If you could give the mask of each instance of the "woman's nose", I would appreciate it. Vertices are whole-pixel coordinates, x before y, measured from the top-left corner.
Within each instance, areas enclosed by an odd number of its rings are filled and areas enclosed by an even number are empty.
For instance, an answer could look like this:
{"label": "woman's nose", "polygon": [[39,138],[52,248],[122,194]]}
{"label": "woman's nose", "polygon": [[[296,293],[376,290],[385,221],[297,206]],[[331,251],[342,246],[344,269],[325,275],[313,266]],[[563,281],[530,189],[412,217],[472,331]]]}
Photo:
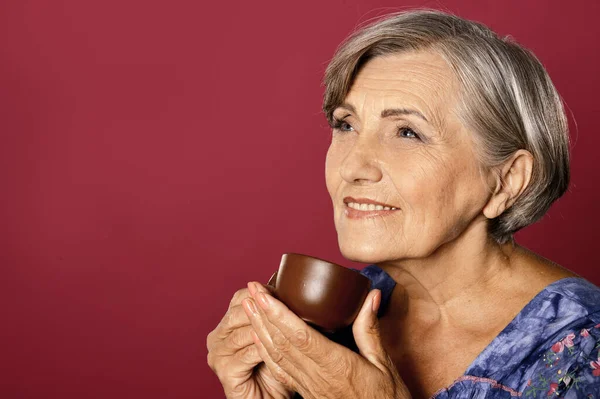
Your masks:
{"label": "woman's nose", "polygon": [[342,178],[346,181],[353,184],[363,184],[374,183],[380,181],[382,177],[382,173],[376,149],[368,143],[359,139],[354,144],[346,155],[341,165],[340,173]]}

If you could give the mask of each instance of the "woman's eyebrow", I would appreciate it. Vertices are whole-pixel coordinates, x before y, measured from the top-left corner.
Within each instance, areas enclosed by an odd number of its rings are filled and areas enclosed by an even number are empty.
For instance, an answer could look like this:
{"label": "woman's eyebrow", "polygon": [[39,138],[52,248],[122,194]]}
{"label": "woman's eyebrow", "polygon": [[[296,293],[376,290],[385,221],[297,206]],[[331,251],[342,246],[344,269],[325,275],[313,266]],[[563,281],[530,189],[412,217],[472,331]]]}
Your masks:
{"label": "woman's eyebrow", "polygon": [[356,110],[354,106],[351,104],[347,103],[343,103],[338,106],[337,109],[344,109],[354,114],[356,114]]}
{"label": "woman's eyebrow", "polygon": [[[404,115],[414,115],[420,118],[429,123],[428,119],[424,115],[418,111],[413,109],[401,108],[394,108],[392,109],[386,109],[381,112],[381,118],[385,118],[393,116]],[[347,103],[343,103],[336,108],[340,109],[344,109],[356,115],[356,108],[351,104]]]}
{"label": "woman's eyebrow", "polygon": [[386,118],[391,116],[406,115],[414,115],[422,119],[426,122],[429,122],[425,116],[417,110],[401,108],[396,108],[392,109],[386,109],[381,112],[381,118]]}

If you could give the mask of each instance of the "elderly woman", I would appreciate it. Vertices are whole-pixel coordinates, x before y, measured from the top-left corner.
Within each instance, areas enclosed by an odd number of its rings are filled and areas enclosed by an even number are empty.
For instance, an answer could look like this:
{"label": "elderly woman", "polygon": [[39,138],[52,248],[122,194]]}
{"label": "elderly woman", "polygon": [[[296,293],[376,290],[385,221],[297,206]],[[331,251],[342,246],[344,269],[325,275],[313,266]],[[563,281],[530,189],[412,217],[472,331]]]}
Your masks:
{"label": "elderly woman", "polygon": [[367,273],[380,288],[371,291],[352,327],[358,353],[333,342],[306,324],[270,294],[268,287],[254,282],[235,294],[226,316],[208,338],[208,362],[220,380],[228,398],[290,398],[297,392],[305,398],[450,398],[567,397],[600,398],[600,289],[569,271],[517,245],[512,237],[515,232],[541,218],[553,202],[566,191],[569,179],[568,130],[561,99],[540,62],[530,52],[510,40],[501,38],[483,25],[440,12],[423,10],[393,14],[356,32],[343,43],[327,68],[323,109],[334,131],[326,162],[326,184],[332,199],[340,249],[346,258],[371,264]]}

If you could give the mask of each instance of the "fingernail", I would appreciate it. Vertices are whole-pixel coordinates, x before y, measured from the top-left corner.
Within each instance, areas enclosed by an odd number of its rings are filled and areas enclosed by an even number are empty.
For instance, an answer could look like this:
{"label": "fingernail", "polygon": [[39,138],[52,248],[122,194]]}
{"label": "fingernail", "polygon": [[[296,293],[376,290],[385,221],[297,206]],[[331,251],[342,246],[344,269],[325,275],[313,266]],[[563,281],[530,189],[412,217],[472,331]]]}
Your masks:
{"label": "fingernail", "polygon": [[265,310],[269,308],[270,304],[266,294],[265,294],[261,292],[257,294],[257,299],[260,307],[261,306]]}
{"label": "fingernail", "polygon": [[248,288],[248,289],[251,295],[253,296],[255,295],[257,291],[256,284],[254,282],[250,282],[247,284]]}
{"label": "fingernail", "polygon": [[378,291],[374,294],[372,301],[372,310],[376,315],[378,311],[381,303],[381,293],[382,292]]}
{"label": "fingernail", "polygon": [[247,298],[243,300],[244,305],[247,310],[254,315],[258,315],[258,311],[255,305],[253,300]]}
{"label": "fingernail", "polygon": [[259,283],[254,282],[254,287],[256,292],[263,292],[265,291],[262,285]]}

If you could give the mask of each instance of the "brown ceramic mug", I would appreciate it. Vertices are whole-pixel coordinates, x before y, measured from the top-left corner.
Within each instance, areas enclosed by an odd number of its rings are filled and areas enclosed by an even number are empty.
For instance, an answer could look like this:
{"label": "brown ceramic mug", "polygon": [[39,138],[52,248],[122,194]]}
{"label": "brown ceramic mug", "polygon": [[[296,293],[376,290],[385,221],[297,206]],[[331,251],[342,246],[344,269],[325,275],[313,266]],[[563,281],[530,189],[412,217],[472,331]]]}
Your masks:
{"label": "brown ceramic mug", "polygon": [[355,271],[333,263],[305,255],[291,253],[282,255],[279,270],[272,277],[268,284],[274,287],[274,294],[280,300],[294,313],[323,332],[334,332],[350,325],[357,316],[370,289],[371,281],[366,277]]}

